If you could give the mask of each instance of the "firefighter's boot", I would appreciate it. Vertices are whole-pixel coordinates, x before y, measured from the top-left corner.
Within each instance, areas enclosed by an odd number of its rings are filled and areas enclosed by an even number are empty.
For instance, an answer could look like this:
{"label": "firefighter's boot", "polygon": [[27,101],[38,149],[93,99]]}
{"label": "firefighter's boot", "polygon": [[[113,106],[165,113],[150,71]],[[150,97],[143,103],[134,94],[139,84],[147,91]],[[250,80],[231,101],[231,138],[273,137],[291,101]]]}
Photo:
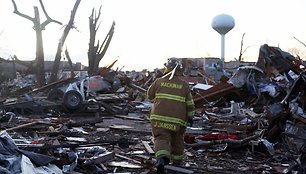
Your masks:
{"label": "firefighter's boot", "polygon": [[161,157],[157,158],[156,166],[157,170],[157,174],[164,174],[164,166],[170,163],[168,162],[170,161],[167,157]]}

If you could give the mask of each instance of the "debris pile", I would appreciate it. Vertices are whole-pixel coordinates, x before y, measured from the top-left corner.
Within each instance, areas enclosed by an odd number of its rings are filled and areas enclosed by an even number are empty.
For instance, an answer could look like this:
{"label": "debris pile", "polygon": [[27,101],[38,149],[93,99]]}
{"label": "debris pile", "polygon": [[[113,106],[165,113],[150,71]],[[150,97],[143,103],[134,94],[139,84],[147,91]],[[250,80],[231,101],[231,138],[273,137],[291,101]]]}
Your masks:
{"label": "debris pile", "polygon": [[[0,113],[1,125],[1,173],[9,173],[79,173],[154,173],[155,160],[151,135],[151,130],[148,117],[151,106],[151,102],[146,99],[146,89],[156,78],[162,76],[162,70],[131,72],[114,71],[108,68],[102,68],[98,75],[89,77],[78,77],[63,79],[36,89],[31,81],[22,82],[21,77],[16,80],[10,89],[5,89],[7,95],[2,95]],[[220,173],[305,173],[306,169],[306,85],[305,62],[276,47],[272,47],[265,44],[260,47],[258,60],[254,66],[240,66],[231,77],[222,77],[218,83],[207,77],[204,71],[195,67],[189,61],[184,72],[190,72],[183,78],[190,83],[196,108],[196,113],[193,127],[188,127],[184,138],[186,145],[184,163],[180,167],[169,164],[165,167],[168,173],[203,173],[207,172]]]}

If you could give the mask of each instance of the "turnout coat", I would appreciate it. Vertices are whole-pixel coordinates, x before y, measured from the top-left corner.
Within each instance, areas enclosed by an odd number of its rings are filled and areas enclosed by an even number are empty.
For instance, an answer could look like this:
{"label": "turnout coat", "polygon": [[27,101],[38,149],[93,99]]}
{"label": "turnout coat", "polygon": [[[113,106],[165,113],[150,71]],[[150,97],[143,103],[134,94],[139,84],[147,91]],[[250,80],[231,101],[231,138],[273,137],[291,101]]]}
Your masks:
{"label": "turnout coat", "polygon": [[177,131],[179,127],[186,127],[188,120],[193,118],[194,112],[194,108],[195,110],[194,104],[190,90],[188,84],[175,75],[169,80],[170,73],[169,75],[157,79],[152,83],[147,92],[148,99],[153,100],[153,104],[150,115],[150,119],[154,127],[164,128],[173,131]]}

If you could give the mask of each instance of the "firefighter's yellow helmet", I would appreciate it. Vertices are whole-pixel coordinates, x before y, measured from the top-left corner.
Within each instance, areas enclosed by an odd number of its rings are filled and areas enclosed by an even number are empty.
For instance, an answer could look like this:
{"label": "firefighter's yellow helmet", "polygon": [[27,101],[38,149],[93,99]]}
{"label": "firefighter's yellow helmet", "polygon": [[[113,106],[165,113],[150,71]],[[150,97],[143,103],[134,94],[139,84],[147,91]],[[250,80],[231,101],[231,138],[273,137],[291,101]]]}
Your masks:
{"label": "firefighter's yellow helmet", "polygon": [[164,65],[165,67],[164,74],[171,72],[175,67],[176,69],[177,70],[182,70],[182,64],[180,59],[176,58],[169,58],[165,64]]}

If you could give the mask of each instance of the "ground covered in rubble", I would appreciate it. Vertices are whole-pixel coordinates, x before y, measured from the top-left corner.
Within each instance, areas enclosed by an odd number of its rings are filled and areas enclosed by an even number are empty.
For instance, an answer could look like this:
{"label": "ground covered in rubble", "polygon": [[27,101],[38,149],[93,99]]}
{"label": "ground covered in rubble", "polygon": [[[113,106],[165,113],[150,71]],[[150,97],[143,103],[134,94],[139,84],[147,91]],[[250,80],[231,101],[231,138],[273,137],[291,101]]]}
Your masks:
{"label": "ground covered in rubble", "polygon": [[[146,174],[155,173],[154,165],[155,161],[151,131],[148,115],[153,103],[146,100],[146,88],[158,77],[162,76],[162,71],[157,70],[153,72],[146,71],[126,73],[108,69],[97,76],[65,79],[36,89],[33,85],[16,88],[20,84],[26,84],[29,80],[22,81],[17,79],[15,83],[2,84],[0,108],[0,144],[0,173],[13,168],[4,164],[12,164],[10,160],[26,159],[33,155],[31,160],[23,161],[21,166],[35,171],[37,166],[50,171],[45,173],[79,173],[94,174],[103,173]],[[185,156],[182,166],[166,165],[166,173],[226,173],[230,174],[245,173],[292,173],[297,174],[306,173],[306,83],[305,62],[276,47],[271,47],[265,44],[260,47],[258,60],[254,66],[237,66],[233,72],[224,76],[218,81],[210,80],[203,70],[196,67],[187,70],[192,64],[191,60],[185,62],[186,77],[180,77],[190,84],[194,102],[196,107],[194,126],[188,127],[184,139],[186,143]],[[27,172],[31,173],[42,173],[44,172]],[[43,159],[47,159],[43,164]]]}
{"label": "ground covered in rubble", "polygon": [[[53,118],[55,124],[36,125],[15,130],[21,135],[27,137],[33,141],[33,137],[37,140],[36,144],[45,143],[62,145],[66,144],[73,145],[71,151],[77,152],[84,148],[94,147],[98,146],[106,151],[115,154],[112,157],[98,161],[91,166],[84,165],[85,161],[96,155],[88,153],[86,155],[79,153],[76,167],[73,170],[80,173],[133,173],[138,174],[151,173],[155,173],[154,165],[155,159],[154,154],[148,152],[143,143],[146,142],[153,148],[149,122],[147,119],[147,114],[140,113],[136,113],[125,116],[120,115],[116,116],[71,115],[58,118]],[[206,147],[194,147],[186,146],[184,163],[181,167],[172,169],[172,165],[166,167],[166,173],[225,173],[229,174],[246,173],[280,173],[291,165],[290,159],[286,155],[284,147],[280,143],[275,146],[276,152],[274,155],[270,155],[267,149],[262,146],[247,144],[239,147],[235,147],[225,143],[221,143]],[[55,149],[48,149],[42,150],[31,146],[30,150],[48,154],[61,158],[55,162],[60,168],[65,164],[72,163],[63,155],[59,155]],[[191,136],[203,135],[207,133],[207,130],[202,130],[194,129],[203,127],[201,121],[195,121],[193,129],[187,129],[187,134]],[[46,118],[32,118],[22,118],[25,120],[40,120],[42,123]],[[76,140],[76,138],[84,138],[87,140]],[[71,131],[72,127],[75,131]],[[91,143],[97,143],[92,145]]]}

